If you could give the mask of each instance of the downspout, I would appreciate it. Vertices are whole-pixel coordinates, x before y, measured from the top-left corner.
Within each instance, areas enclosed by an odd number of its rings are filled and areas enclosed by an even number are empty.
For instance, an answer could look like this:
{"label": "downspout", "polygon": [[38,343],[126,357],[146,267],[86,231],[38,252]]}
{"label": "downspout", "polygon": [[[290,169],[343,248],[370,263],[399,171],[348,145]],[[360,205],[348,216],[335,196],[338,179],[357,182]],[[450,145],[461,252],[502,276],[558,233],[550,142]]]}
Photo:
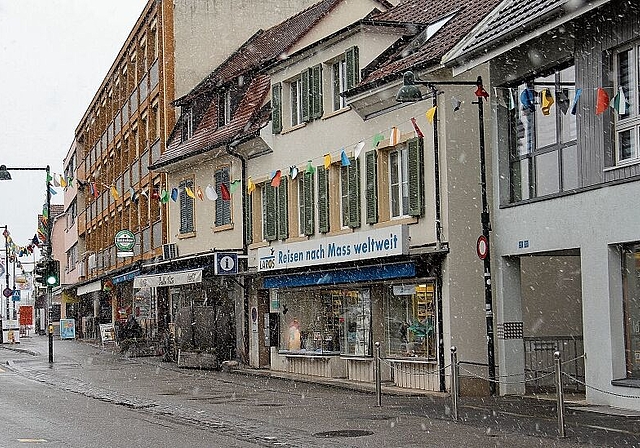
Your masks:
{"label": "downspout", "polygon": [[[246,222],[247,216],[247,191],[246,187],[247,183],[247,162],[246,158],[234,150],[236,145],[232,143],[225,145],[225,149],[228,154],[240,160],[241,166],[242,209],[242,253],[244,257],[245,271],[248,269],[248,250],[247,243],[248,239]],[[243,361],[247,366],[249,363],[249,334],[248,330],[249,320],[249,291],[246,284],[246,279],[244,276],[242,288],[243,292],[243,323],[242,327],[243,347],[244,352],[242,354]]]}

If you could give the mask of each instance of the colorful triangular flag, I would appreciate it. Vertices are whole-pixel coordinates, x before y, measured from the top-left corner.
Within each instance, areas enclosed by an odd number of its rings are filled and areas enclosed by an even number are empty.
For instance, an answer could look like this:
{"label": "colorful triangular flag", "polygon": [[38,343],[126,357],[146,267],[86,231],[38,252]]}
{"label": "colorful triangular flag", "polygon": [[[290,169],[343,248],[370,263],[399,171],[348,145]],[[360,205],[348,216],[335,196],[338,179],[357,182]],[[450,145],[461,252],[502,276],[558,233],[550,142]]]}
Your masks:
{"label": "colorful triangular flag", "polygon": [[[254,190],[255,192],[256,187],[255,183],[252,180],[250,176],[247,183],[247,192],[249,195],[253,193]],[[296,169],[297,171],[297,168]]]}
{"label": "colorful triangular flag", "polygon": [[358,159],[360,155],[363,148],[364,148],[365,143],[362,139],[362,141],[358,142],[355,147],[354,150],[354,158],[357,159]]}
{"label": "colorful triangular flag", "polygon": [[397,127],[393,126],[391,129],[389,140],[389,145],[391,146],[395,146],[399,143],[400,139],[400,133]]}
{"label": "colorful triangular flag", "polygon": [[342,149],[341,156],[341,166],[350,166],[351,164],[349,159],[344,149]]}
{"label": "colorful triangular flag", "polygon": [[216,192],[214,187],[210,184],[206,187],[205,192],[206,196],[209,200],[214,201],[218,199],[218,197],[217,192]]}
{"label": "colorful triangular flag", "polygon": [[64,188],[68,187],[67,186],[67,182],[63,175],[61,175],[60,178],[60,186]]}
{"label": "colorful triangular flag", "polygon": [[223,201],[224,200],[231,200],[230,193],[227,186],[223,183],[221,183],[220,186],[220,195]]}
{"label": "colorful triangular flag", "polygon": [[230,183],[229,188],[230,194],[234,194],[240,186],[241,185],[241,181],[240,179],[236,179]]}
{"label": "colorful triangular flag", "polygon": [[196,189],[195,193],[198,198],[202,201],[204,200],[204,195],[203,191],[200,186],[197,186]]}
{"label": "colorful triangular flag", "polygon": [[165,189],[163,189],[161,194],[160,197],[160,201],[162,204],[166,204],[169,202],[170,196],[167,190]]}
{"label": "colorful triangular flag", "polygon": [[297,176],[299,171],[297,165],[296,167],[295,165],[290,167],[290,171],[289,174],[292,180],[294,180]]}
{"label": "colorful triangular flag", "polygon": [[185,191],[187,195],[188,196],[193,199],[197,198],[196,197],[194,193],[189,186],[185,187]]}
{"label": "colorful triangular flag", "polygon": [[309,160],[306,169],[306,173],[313,174],[315,173],[315,168],[313,165],[311,160]]}
{"label": "colorful triangular flag", "polygon": [[574,98],[570,109],[572,115],[576,115],[577,111],[577,104],[582,92],[582,88],[578,88],[575,92]]}
{"label": "colorful triangular flag", "polygon": [[110,187],[110,191],[113,198],[116,202],[119,198],[119,194],[115,186],[111,185]]}
{"label": "colorful triangular flag", "polygon": [[562,90],[556,91],[556,102],[558,107],[563,114],[566,115],[569,109],[570,105],[570,101],[568,96],[568,92],[567,88]]}
{"label": "colorful triangular flag", "polygon": [[281,178],[281,172],[280,170],[276,170],[273,175],[271,179],[270,185],[275,188],[279,187],[280,186]]}
{"label": "colorful triangular flag", "polygon": [[627,106],[628,106],[625,94],[624,95],[623,87],[619,86],[618,92],[614,97],[611,102],[611,107],[620,115],[627,115]]}
{"label": "colorful triangular flag", "polygon": [[60,187],[60,184],[57,176],[54,175],[53,180],[53,185],[56,187]]}
{"label": "colorful triangular flag", "polygon": [[53,187],[49,186],[49,190],[51,195],[56,195],[57,193],[55,189]]}
{"label": "colorful triangular flag", "polygon": [[326,154],[323,159],[325,169],[329,169],[332,162],[331,161],[331,156],[330,154]]}
{"label": "colorful triangular flag", "polygon": [[520,102],[524,110],[533,111],[535,110],[535,97],[536,93],[533,89],[525,88],[520,95]]}
{"label": "colorful triangular flag", "polygon": [[609,96],[604,89],[599,87],[597,90],[596,109],[595,111],[596,115],[602,114],[607,108],[609,104]]}
{"label": "colorful triangular flag", "polygon": [[384,140],[384,136],[380,133],[376,133],[373,138],[372,143],[372,148],[377,148],[377,147],[380,143],[380,142]]}
{"label": "colorful triangular flag", "polygon": [[429,123],[433,123],[435,115],[436,115],[437,107],[438,106],[434,106],[432,107],[426,111],[425,115]]}
{"label": "colorful triangular flag", "polygon": [[554,103],[554,99],[549,88],[544,88],[541,93],[541,110],[544,116],[548,116],[551,111],[551,107]]}
{"label": "colorful triangular flag", "polygon": [[179,195],[179,193],[178,188],[174,187],[173,187],[171,191],[171,199],[173,202],[177,202]]}
{"label": "colorful triangular flag", "polygon": [[424,136],[424,135],[420,129],[415,118],[413,117],[412,116],[411,121],[413,126],[417,137],[419,138],[423,138]]}

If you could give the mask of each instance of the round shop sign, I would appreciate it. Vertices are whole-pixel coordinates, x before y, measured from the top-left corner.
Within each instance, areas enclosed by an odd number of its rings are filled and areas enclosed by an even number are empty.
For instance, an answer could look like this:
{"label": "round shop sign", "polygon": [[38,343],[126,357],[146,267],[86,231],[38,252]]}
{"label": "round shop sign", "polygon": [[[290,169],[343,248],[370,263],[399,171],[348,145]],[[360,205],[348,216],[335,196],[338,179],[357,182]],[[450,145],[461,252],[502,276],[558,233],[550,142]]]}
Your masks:
{"label": "round shop sign", "polygon": [[135,236],[131,231],[127,230],[120,230],[115,236],[114,240],[116,248],[120,251],[127,252],[132,250],[135,244]]}

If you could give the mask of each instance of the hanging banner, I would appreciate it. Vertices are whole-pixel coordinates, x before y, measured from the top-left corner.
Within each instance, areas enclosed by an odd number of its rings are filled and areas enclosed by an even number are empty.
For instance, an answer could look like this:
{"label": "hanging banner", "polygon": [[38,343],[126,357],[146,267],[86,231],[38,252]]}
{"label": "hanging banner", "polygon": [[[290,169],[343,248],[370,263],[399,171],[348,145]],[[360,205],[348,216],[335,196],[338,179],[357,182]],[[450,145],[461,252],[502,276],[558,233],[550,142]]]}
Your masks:
{"label": "hanging banner", "polygon": [[138,276],[134,280],[133,288],[141,288],[162,287],[189,284],[202,283],[202,269],[197,269],[195,270],[190,270],[149,275]]}

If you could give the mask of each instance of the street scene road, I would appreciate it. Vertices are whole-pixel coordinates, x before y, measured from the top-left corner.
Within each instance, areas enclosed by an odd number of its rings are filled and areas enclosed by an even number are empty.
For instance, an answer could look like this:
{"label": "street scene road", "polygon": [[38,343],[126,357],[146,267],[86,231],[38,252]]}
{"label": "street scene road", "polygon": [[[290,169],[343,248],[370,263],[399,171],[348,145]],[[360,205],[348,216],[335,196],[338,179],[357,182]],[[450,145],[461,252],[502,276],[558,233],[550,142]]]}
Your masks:
{"label": "street scene road", "polygon": [[319,447],[435,447],[634,446],[640,446],[640,418],[631,415],[619,416],[580,411],[569,405],[566,439],[558,439],[552,401],[520,398],[489,399],[463,398],[459,422],[452,421],[448,396],[441,394],[394,395],[392,389],[385,387],[382,407],[376,407],[376,396],[370,392],[267,376],[265,372],[241,369],[230,372],[180,369],[157,358],[127,358],[114,347],[67,340],[54,342],[54,364],[48,362],[46,337],[33,336],[14,346],[4,345],[0,351],[0,381],[4,405],[10,410],[0,424],[0,446],[63,446],[67,447],[134,446],[248,447],[252,446]]}

